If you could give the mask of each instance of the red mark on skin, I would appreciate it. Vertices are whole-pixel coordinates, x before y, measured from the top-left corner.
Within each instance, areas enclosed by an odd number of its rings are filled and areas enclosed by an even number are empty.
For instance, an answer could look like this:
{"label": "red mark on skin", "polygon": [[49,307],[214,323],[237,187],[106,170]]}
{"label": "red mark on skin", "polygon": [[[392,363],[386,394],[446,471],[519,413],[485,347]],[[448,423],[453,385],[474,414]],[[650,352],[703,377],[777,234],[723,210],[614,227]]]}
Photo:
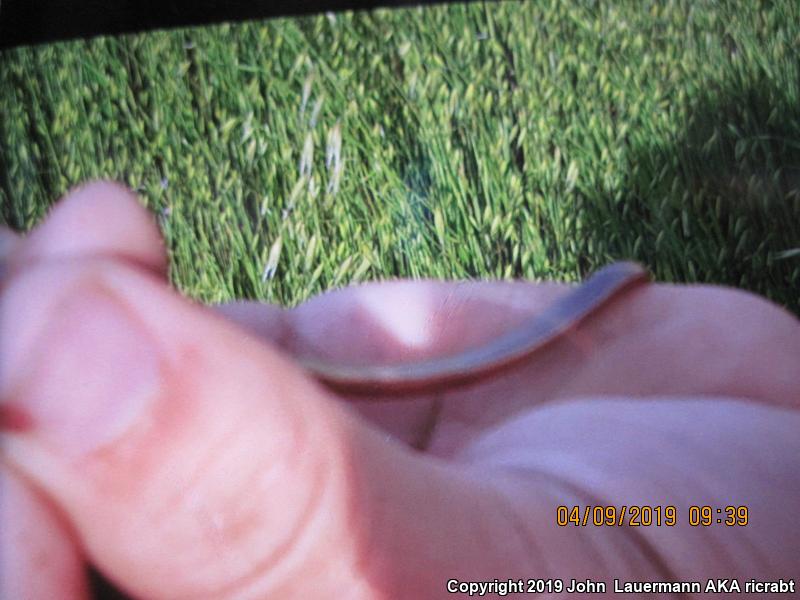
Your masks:
{"label": "red mark on skin", "polygon": [[21,407],[9,404],[2,404],[0,407],[0,430],[9,432],[20,433],[30,432],[34,426],[34,421],[31,415]]}

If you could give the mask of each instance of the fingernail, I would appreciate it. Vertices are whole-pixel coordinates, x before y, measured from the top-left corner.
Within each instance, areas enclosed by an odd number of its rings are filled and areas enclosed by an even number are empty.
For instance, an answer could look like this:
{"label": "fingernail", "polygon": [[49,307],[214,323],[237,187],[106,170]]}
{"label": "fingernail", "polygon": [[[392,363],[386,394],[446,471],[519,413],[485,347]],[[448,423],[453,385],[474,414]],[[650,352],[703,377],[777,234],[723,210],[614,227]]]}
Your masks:
{"label": "fingernail", "polygon": [[69,292],[62,300],[50,303],[38,301],[26,303],[7,298],[2,308],[2,323],[6,333],[2,342],[0,393],[3,407],[0,421],[4,429],[32,435],[72,455],[84,455],[109,444],[132,426],[156,393],[159,380],[159,365],[156,343],[135,316],[110,289],[97,285],[92,287],[82,286]]}

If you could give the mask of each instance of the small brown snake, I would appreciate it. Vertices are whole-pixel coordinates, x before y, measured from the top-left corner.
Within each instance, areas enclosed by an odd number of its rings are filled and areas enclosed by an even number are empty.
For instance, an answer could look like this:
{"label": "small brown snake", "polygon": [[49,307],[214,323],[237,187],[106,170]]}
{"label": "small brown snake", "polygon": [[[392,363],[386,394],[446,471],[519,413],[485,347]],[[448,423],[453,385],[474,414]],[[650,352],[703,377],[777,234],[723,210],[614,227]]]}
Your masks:
{"label": "small brown snake", "polygon": [[344,393],[360,395],[393,396],[439,392],[475,382],[514,366],[556,340],[598,309],[632,289],[650,281],[649,272],[636,262],[616,262],[598,270],[583,283],[555,302],[538,315],[484,345],[451,355],[414,362],[386,365],[340,365],[322,361],[304,360],[301,364],[315,378],[330,388]]}

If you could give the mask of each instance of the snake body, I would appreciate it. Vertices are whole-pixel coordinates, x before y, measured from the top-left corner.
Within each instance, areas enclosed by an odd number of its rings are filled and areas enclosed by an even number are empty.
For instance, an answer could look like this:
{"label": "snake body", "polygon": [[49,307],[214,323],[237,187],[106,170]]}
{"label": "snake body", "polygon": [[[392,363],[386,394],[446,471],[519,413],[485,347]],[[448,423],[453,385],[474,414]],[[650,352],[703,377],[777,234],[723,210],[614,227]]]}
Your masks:
{"label": "snake body", "polygon": [[315,378],[330,388],[345,393],[359,395],[392,396],[439,392],[477,382],[514,366],[550,344],[597,310],[632,289],[650,280],[648,272],[636,262],[616,262],[598,270],[583,283],[552,304],[541,313],[504,334],[479,347],[468,349],[453,355],[406,363],[383,365],[342,365],[316,360],[306,360],[301,363]]}

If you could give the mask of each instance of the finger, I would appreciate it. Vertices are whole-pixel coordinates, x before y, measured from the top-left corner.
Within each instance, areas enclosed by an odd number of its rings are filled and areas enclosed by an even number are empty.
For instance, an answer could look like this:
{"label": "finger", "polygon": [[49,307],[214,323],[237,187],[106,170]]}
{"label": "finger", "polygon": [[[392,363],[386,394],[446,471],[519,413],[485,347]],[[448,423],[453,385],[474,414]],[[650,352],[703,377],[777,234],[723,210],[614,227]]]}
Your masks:
{"label": "finger", "polygon": [[[240,302],[216,307],[218,311],[247,330],[299,357],[313,357],[340,363],[370,364],[412,361],[459,351],[488,341],[542,310],[571,287],[567,284],[515,282],[475,282],[395,281],[363,285],[333,292],[314,298],[292,310],[282,310],[274,306],[252,302]],[[353,409],[397,439],[416,448],[425,448],[428,444],[439,413],[439,397],[424,393],[399,399],[379,398],[380,402],[364,402],[364,396],[357,396]]]}
{"label": "finger", "polygon": [[33,600],[55,598],[63,598],[67,600],[81,600],[89,597],[83,562],[79,551],[65,526],[45,500],[17,476],[5,467],[0,467],[0,597],[9,599],[24,598]]}
{"label": "finger", "polygon": [[[652,580],[655,573],[661,581],[703,581],[714,578],[756,579],[762,581],[786,579],[800,567],[800,522],[787,516],[795,513],[800,495],[800,410],[773,407],[734,398],[674,397],[664,396],[647,399],[618,397],[586,397],[540,407],[499,426],[462,451],[457,458],[486,477],[504,477],[506,494],[514,498],[523,523],[533,523],[534,511],[526,505],[531,488],[549,489],[552,499],[552,522],[529,532],[555,556],[564,557],[555,576],[574,577],[573,573],[611,582],[612,578],[633,581]],[[556,509],[558,505],[577,508],[577,520],[558,527]],[[609,523],[605,506],[615,509]],[[599,517],[592,507],[601,507]],[[580,525],[586,513],[587,526]],[[589,564],[597,567],[587,574]]]}
{"label": "finger", "polygon": [[289,311],[264,303],[242,301],[217,305],[215,309],[226,317],[263,338],[279,345],[295,355],[344,361],[395,363],[459,351],[494,338],[530,315],[541,311],[571,288],[571,284],[494,281],[480,282],[412,281],[408,280],[365,284],[322,294]]}
{"label": "finger", "polygon": [[396,363],[455,353],[493,339],[546,307],[569,290],[570,284],[490,281],[482,282],[451,282],[425,280],[421,281],[393,281],[352,287],[319,296],[299,306],[287,314],[288,327],[292,333],[286,338],[293,353],[342,362]]}
{"label": "finger", "polygon": [[134,193],[120,184],[109,181],[95,181],[73,190],[54,206],[47,218],[18,245],[10,259],[9,268],[13,270],[38,260],[84,256],[113,256],[139,265],[163,276],[166,272],[167,264],[165,248],[160,233],[152,216],[143,210]]}
{"label": "finger", "polygon": [[337,597],[343,588],[365,597],[442,597],[447,576],[490,578],[524,574],[535,567],[521,547],[507,541],[515,526],[498,506],[496,491],[456,470],[423,459],[387,441],[330,398],[281,355],[202,307],[186,302],[150,274],[110,259],[84,259],[40,264],[13,278],[5,291],[0,308],[0,395],[3,401],[3,446],[8,460],[36,483],[66,518],[91,561],[118,586],[137,597]]}

